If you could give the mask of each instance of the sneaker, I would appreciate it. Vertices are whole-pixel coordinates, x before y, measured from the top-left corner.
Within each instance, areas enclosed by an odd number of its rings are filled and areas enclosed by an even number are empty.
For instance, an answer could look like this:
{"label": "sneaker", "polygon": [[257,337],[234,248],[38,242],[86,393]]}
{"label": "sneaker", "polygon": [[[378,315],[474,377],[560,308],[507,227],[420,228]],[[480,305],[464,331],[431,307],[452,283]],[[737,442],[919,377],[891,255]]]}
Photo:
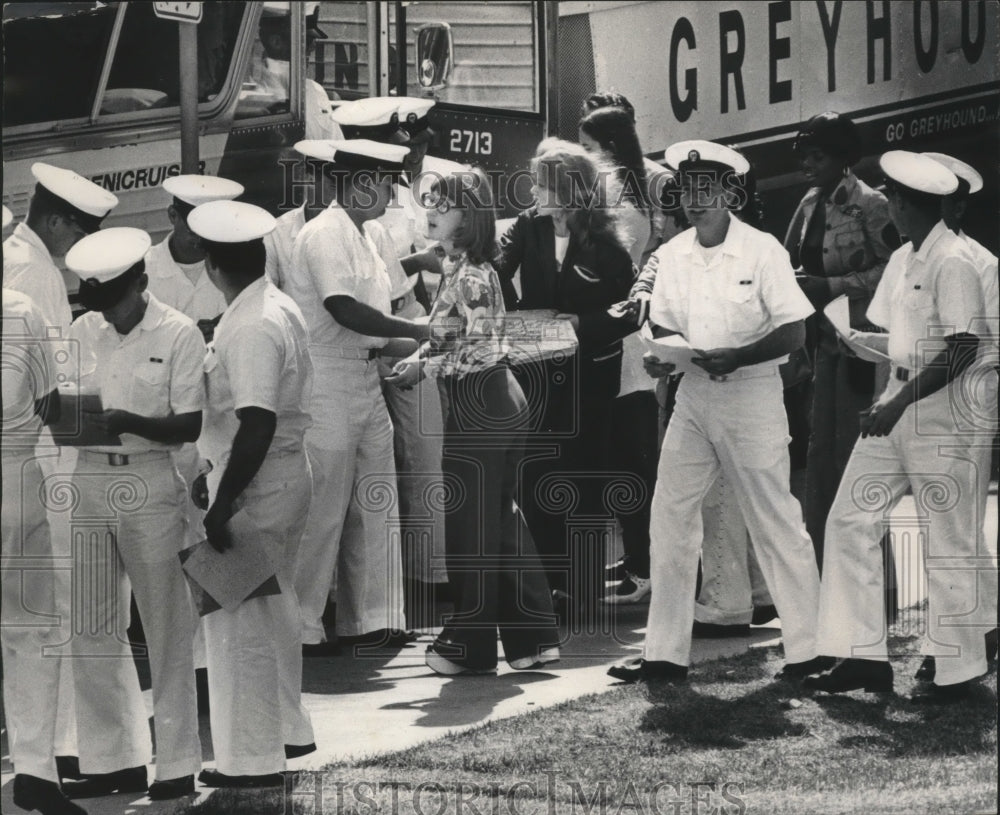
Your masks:
{"label": "sneaker", "polygon": [[615,605],[635,604],[649,601],[651,593],[651,579],[638,576],[630,573],[613,592],[602,598],[602,602]]}
{"label": "sneaker", "polygon": [[448,676],[467,675],[487,675],[495,673],[495,668],[483,669],[475,669],[454,661],[443,656],[436,651],[433,643],[426,648],[425,663],[431,670],[440,675]]}
{"label": "sneaker", "polygon": [[560,661],[560,653],[558,648],[548,648],[542,650],[540,654],[536,657],[529,656],[509,661],[510,667],[516,670],[529,670],[542,668],[544,665]]}
{"label": "sneaker", "polygon": [[624,556],[616,561],[605,566],[605,582],[617,582],[625,580],[628,576],[627,565],[627,558]]}

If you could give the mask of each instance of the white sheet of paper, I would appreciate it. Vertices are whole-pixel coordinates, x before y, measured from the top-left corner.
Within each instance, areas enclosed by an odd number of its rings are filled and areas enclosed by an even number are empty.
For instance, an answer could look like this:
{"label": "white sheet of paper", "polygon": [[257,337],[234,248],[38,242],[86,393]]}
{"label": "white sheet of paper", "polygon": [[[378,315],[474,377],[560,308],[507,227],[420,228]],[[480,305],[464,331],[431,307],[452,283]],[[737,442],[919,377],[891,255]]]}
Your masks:
{"label": "white sheet of paper", "polygon": [[653,338],[649,323],[647,321],[640,330],[640,336],[643,342],[643,350],[649,352],[663,363],[673,363],[675,367],[674,373],[681,373],[698,372],[704,374],[703,370],[690,361],[697,355],[695,351],[681,335],[672,335],[661,338]]}
{"label": "white sheet of paper", "polygon": [[852,337],[853,331],[850,325],[850,318],[849,301],[846,295],[841,295],[829,303],[824,309],[824,314],[830,321],[845,344],[860,358],[867,361],[877,363],[887,361],[889,357],[876,349],[870,348]]}
{"label": "white sheet of paper", "polygon": [[182,564],[184,571],[224,609],[231,612],[268,580],[275,576],[275,570],[265,549],[260,530],[249,518],[244,509],[232,516],[227,525],[232,543],[232,547],[221,553],[216,550],[205,540],[192,547],[190,552]]}

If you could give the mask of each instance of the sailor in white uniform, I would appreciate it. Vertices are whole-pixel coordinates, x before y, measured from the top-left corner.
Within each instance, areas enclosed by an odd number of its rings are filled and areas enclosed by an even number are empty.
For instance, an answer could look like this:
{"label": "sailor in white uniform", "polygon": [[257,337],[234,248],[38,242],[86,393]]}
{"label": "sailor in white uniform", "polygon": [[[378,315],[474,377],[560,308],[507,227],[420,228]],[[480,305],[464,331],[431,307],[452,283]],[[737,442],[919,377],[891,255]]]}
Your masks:
{"label": "sailor in white uniform", "polygon": [[744,224],[729,211],[737,202],[726,180],[749,171],[747,160],[736,151],[710,142],[695,140],[673,144],[667,151],[667,162],[681,172],[684,210],[693,226],[656,250],[659,268],[650,303],[650,322],[667,333],[680,334],[693,347],[695,368],[681,378],[676,406],[664,439],[651,512],[651,568],[652,594],[643,659],[611,668],[609,674],[624,681],[649,680],[683,681],[688,673],[694,609],[691,600],[703,536],[700,508],[720,469],[731,482],[781,620],[786,663],[782,678],[802,678],[816,668],[815,630],[819,577],[811,542],[805,530],[800,507],[789,488],[788,430],[779,366],[804,340],[804,320],[813,310],[796,286],[787,253],[772,236]]}
{"label": "sailor in white uniform", "polygon": [[306,224],[296,238],[287,290],[303,312],[309,331],[310,350],[316,374],[310,411],[314,422],[305,439],[314,473],[314,502],[300,548],[296,571],[296,586],[302,608],[304,653],[327,643],[322,617],[335,568],[337,573],[337,635],[344,637],[368,636],[379,641],[399,639],[405,628],[399,542],[396,526],[396,492],[392,426],[381,391],[378,359],[392,338],[408,338],[408,347],[428,335],[428,327],[390,315],[391,282],[377,248],[380,226],[374,222],[388,202],[394,175],[400,172],[408,148],[362,140],[339,142],[300,142],[295,148],[312,161],[318,202],[331,204]]}
{"label": "sailor in white uniform", "polygon": [[[125,630],[128,624],[130,587],[143,622],[152,673],[157,780],[148,790],[153,799],[173,798],[192,792],[202,757],[198,735],[192,643],[195,615],[178,555],[185,542],[184,486],[172,462],[171,452],[199,437],[204,403],[203,339],[192,321],[145,292],[144,257],[151,244],[147,232],[123,227],[100,231],[81,240],[66,256],[67,267],[81,278],[80,301],[90,311],[71,325],[70,336],[80,347],[79,391],[100,395],[103,413],[85,414],[85,421],[121,443],[91,443],[81,448],[72,480],[79,497],[76,517],[99,520],[103,530],[74,552],[74,567],[81,596],[76,602],[91,622],[75,632],[72,642],[81,771],[91,777],[65,785],[68,795],[79,797],[145,790],[151,748],[148,718]],[[104,588],[96,576],[115,575]]]}
{"label": "sailor in white uniform", "polygon": [[888,330],[888,334],[861,334],[857,338],[889,355],[893,372],[888,386],[861,420],[861,436],[851,455],[827,523],[817,645],[821,652],[841,659],[831,671],[807,680],[807,686],[833,694],[858,689],[885,693],[893,688],[893,671],[889,662],[878,542],[887,526],[890,513],[907,490],[912,490],[919,512],[928,524],[924,557],[928,591],[928,642],[937,661],[934,682],[912,694],[913,701],[929,703],[954,702],[968,697],[971,681],[987,671],[983,634],[996,623],[980,619],[980,603],[996,603],[977,596],[978,572],[993,565],[988,553],[981,548],[980,478],[979,457],[969,451],[981,434],[969,424],[970,406],[984,334],[980,320],[986,314],[979,271],[969,245],[940,219],[942,199],[958,190],[957,175],[934,159],[905,151],[890,151],[881,157],[891,218],[909,241],[893,253],[866,315],[871,322]]}

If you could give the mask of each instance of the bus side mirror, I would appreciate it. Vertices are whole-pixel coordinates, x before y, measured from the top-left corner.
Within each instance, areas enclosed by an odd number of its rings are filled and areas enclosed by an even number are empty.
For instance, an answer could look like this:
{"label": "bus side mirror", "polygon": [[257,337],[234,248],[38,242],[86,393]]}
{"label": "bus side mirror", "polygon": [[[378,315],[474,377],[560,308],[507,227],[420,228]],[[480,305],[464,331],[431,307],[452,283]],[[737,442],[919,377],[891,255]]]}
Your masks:
{"label": "bus side mirror", "polygon": [[449,23],[428,23],[419,27],[416,32],[416,61],[418,82],[422,89],[438,90],[446,86],[453,59],[453,41]]}

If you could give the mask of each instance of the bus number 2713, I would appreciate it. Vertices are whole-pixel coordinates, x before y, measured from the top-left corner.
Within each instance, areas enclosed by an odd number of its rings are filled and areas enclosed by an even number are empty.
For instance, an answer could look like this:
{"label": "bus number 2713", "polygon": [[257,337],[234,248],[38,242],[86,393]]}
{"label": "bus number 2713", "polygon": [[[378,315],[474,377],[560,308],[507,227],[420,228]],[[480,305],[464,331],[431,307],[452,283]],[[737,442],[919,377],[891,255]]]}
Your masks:
{"label": "bus number 2713", "polygon": [[484,155],[492,155],[493,135],[490,131],[476,131],[452,129],[450,133],[449,150],[454,153],[460,153]]}

